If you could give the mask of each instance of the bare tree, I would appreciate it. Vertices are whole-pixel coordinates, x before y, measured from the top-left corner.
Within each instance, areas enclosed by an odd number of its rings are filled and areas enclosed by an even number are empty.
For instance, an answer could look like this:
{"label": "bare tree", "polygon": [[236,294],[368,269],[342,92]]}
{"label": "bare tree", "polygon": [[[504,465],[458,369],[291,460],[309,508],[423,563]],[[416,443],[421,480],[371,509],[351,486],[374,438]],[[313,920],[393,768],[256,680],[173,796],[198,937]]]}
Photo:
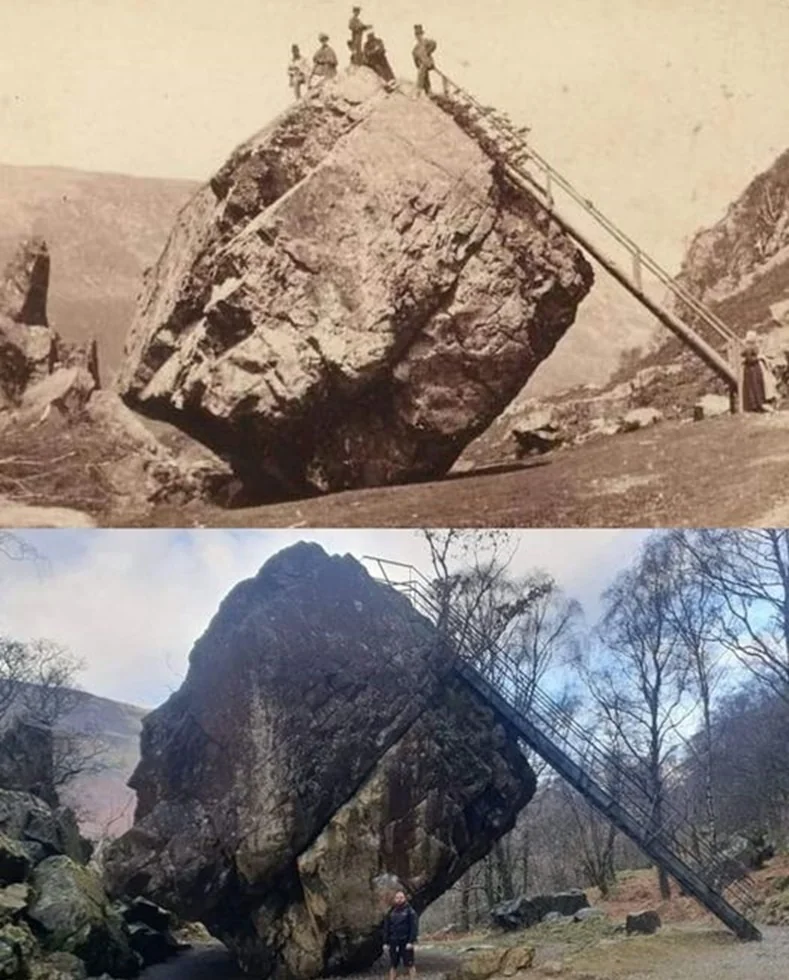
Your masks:
{"label": "bare tree", "polygon": [[[516,551],[514,536],[506,530],[468,531],[453,529],[422,531],[430,550],[433,569],[432,588],[440,609],[439,623],[461,652],[470,659],[483,674],[494,670],[502,655],[516,664],[525,684],[517,707],[528,712],[533,693],[553,666],[576,655],[583,614],[578,603],[565,597],[551,577],[537,570],[517,578],[510,568]],[[483,863],[483,890],[489,904],[514,897],[517,889],[514,868],[520,866],[525,890],[529,860],[529,823],[520,821],[511,833],[497,841]],[[462,920],[468,916],[472,885],[469,873],[460,882]],[[530,761],[539,776],[541,764],[530,755]]]}
{"label": "bare tree", "polygon": [[[584,670],[588,685],[602,718],[615,734],[623,751],[632,757],[641,772],[650,808],[648,829],[653,835],[665,829],[666,803],[665,770],[680,741],[678,733],[691,714],[686,703],[689,671],[672,613],[674,570],[663,537],[649,540],[634,565],[620,575],[604,594],[604,611],[599,630],[601,642],[596,664]],[[658,872],[661,895],[665,900],[670,896],[669,880],[661,867]]]}
{"label": "bare tree", "polygon": [[696,575],[718,598],[721,610],[718,620],[715,639],[725,651],[729,652],[761,682],[789,701],[789,532],[785,529],[703,529],[676,533],[675,539],[688,555]]}
{"label": "bare tree", "polygon": [[76,677],[83,667],[82,661],[66,648],[51,641],[41,639],[24,642],[0,636],[0,730],[8,728],[16,720],[48,729],[52,734],[52,774],[55,788],[60,788],[78,776],[96,773],[104,768],[105,744],[99,733],[88,726],[75,726],[70,720],[83,696],[75,687]]}

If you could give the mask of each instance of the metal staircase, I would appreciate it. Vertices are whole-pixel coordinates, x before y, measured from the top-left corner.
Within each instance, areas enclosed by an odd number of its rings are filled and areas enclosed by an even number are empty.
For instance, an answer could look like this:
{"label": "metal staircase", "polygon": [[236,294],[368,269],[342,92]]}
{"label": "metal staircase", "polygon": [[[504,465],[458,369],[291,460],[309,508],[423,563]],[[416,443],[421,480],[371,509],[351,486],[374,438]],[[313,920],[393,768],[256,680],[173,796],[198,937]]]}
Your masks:
{"label": "metal staircase", "polygon": [[405,594],[415,608],[438,627],[456,656],[451,668],[453,675],[474,690],[545,762],[665,871],[742,940],[760,940],[762,935],[750,919],[756,904],[747,868],[725,851],[712,849],[681,812],[665,799],[658,808],[646,782],[620,756],[594,739],[561,705],[528,679],[514,658],[499,645],[488,642],[476,628],[439,600],[429,581],[414,567],[378,558],[365,557],[379,569],[378,580]]}
{"label": "metal staircase", "polygon": [[[505,175],[515,186],[537,199],[563,229],[611,275],[725,382],[729,390],[732,413],[742,410],[742,342],[731,328],[674,279],[650,256],[574,188],[572,184],[526,142],[526,128],[518,128],[503,114],[481,104],[470,94],[437,69],[444,92],[433,96],[434,101],[456,121],[502,168]],[[631,262],[631,272],[625,271],[556,207],[555,196],[557,189],[594,220],[595,225],[605,231],[608,241],[627,254]],[[644,276],[649,274],[674,301],[673,309],[649,296],[644,289]]]}

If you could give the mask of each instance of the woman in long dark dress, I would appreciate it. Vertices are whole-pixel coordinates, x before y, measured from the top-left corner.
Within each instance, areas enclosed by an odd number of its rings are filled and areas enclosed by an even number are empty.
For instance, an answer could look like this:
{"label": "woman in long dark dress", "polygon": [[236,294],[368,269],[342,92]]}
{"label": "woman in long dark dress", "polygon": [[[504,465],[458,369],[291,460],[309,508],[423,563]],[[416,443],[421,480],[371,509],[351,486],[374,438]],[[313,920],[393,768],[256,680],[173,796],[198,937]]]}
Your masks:
{"label": "woman in long dark dress", "polygon": [[373,31],[369,28],[363,50],[363,63],[373,70],[389,85],[395,81],[395,76],[387,58],[383,41],[375,35]]}
{"label": "woman in long dark dress", "polygon": [[777,395],[777,391],[775,378],[767,360],[761,352],[756,334],[750,331],[746,336],[743,349],[743,410],[750,412],[764,412],[773,410]]}

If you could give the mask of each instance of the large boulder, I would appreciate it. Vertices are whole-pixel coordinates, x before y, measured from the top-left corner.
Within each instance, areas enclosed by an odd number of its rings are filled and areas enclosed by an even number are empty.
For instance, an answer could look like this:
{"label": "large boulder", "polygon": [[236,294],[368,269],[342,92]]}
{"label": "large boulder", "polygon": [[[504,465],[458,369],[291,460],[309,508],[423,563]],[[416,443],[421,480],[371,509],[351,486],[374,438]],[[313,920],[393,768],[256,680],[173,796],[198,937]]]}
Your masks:
{"label": "large boulder", "polygon": [[173,422],[230,456],[248,484],[262,494],[318,492],[443,475],[472,438],[480,434],[515,396],[572,323],[593,278],[591,266],[535,200],[516,191],[477,143],[434,103],[384,91],[376,77],[363,69],[293,106],[239,149],[181,213],[159,262],[147,277],[118,378],[119,390],[131,406]]}
{"label": "large boulder", "polygon": [[51,951],[72,953],[84,962],[88,974],[96,976],[105,973],[121,978],[135,976],[139,970],[139,962],[131,947],[127,930],[119,913],[111,906],[98,875],[91,869],[80,865],[63,855],[47,859],[37,866],[31,879],[32,895],[27,911],[28,918],[35,923],[42,937],[42,946]]}
{"label": "large boulder", "polygon": [[238,955],[244,967],[264,977],[314,977],[326,972],[370,965],[380,953],[383,902],[392,883],[406,883],[418,911],[430,903],[507,831],[534,790],[534,777],[514,737],[478,698],[451,675],[452,654],[430,624],[398,593],[374,581],[355,559],[327,556],[317,545],[299,544],[272,558],[253,579],[240,584],[230,593],[192,652],[184,686],[144,721],[141,762],[130,783],[139,793],[135,824],[105,855],[105,876],[114,895],[142,894],[184,918],[201,921]]}

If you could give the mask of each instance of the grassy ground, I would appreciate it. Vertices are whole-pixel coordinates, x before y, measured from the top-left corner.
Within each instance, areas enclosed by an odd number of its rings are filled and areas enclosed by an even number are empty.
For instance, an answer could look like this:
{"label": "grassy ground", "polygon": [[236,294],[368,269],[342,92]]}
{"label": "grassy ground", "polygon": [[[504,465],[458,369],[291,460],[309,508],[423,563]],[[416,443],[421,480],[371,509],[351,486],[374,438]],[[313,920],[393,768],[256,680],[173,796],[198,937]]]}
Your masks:
{"label": "grassy ground", "polygon": [[700,423],[669,423],[639,432],[613,437],[544,458],[533,464],[504,471],[450,478],[432,483],[352,491],[309,500],[234,510],[195,505],[178,510],[159,509],[152,517],[157,525],[176,523],[239,527],[290,526],[334,527],[351,526],[489,526],[560,527],[759,525],[789,522],[789,412],[768,416],[723,417]]}
{"label": "grassy ground", "polygon": [[11,428],[0,432],[0,495],[29,504],[69,507],[88,512],[100,525],[111,526],[303,527],[434,526],[614,527],[618,526],[779,525],[789,523],[789,413],[724,417],[700,423],[666,423],[644,431],[608,438],[525,464],[448,478],[437,482],[353,491],[299,501],[230,510],[200,502],[180,506],[161,504],[141,515],[140,507],[114,497],[102,475],[102,464],[122,459],[125,451],[85,423],[70,427],[53,421],[29,430]]}

